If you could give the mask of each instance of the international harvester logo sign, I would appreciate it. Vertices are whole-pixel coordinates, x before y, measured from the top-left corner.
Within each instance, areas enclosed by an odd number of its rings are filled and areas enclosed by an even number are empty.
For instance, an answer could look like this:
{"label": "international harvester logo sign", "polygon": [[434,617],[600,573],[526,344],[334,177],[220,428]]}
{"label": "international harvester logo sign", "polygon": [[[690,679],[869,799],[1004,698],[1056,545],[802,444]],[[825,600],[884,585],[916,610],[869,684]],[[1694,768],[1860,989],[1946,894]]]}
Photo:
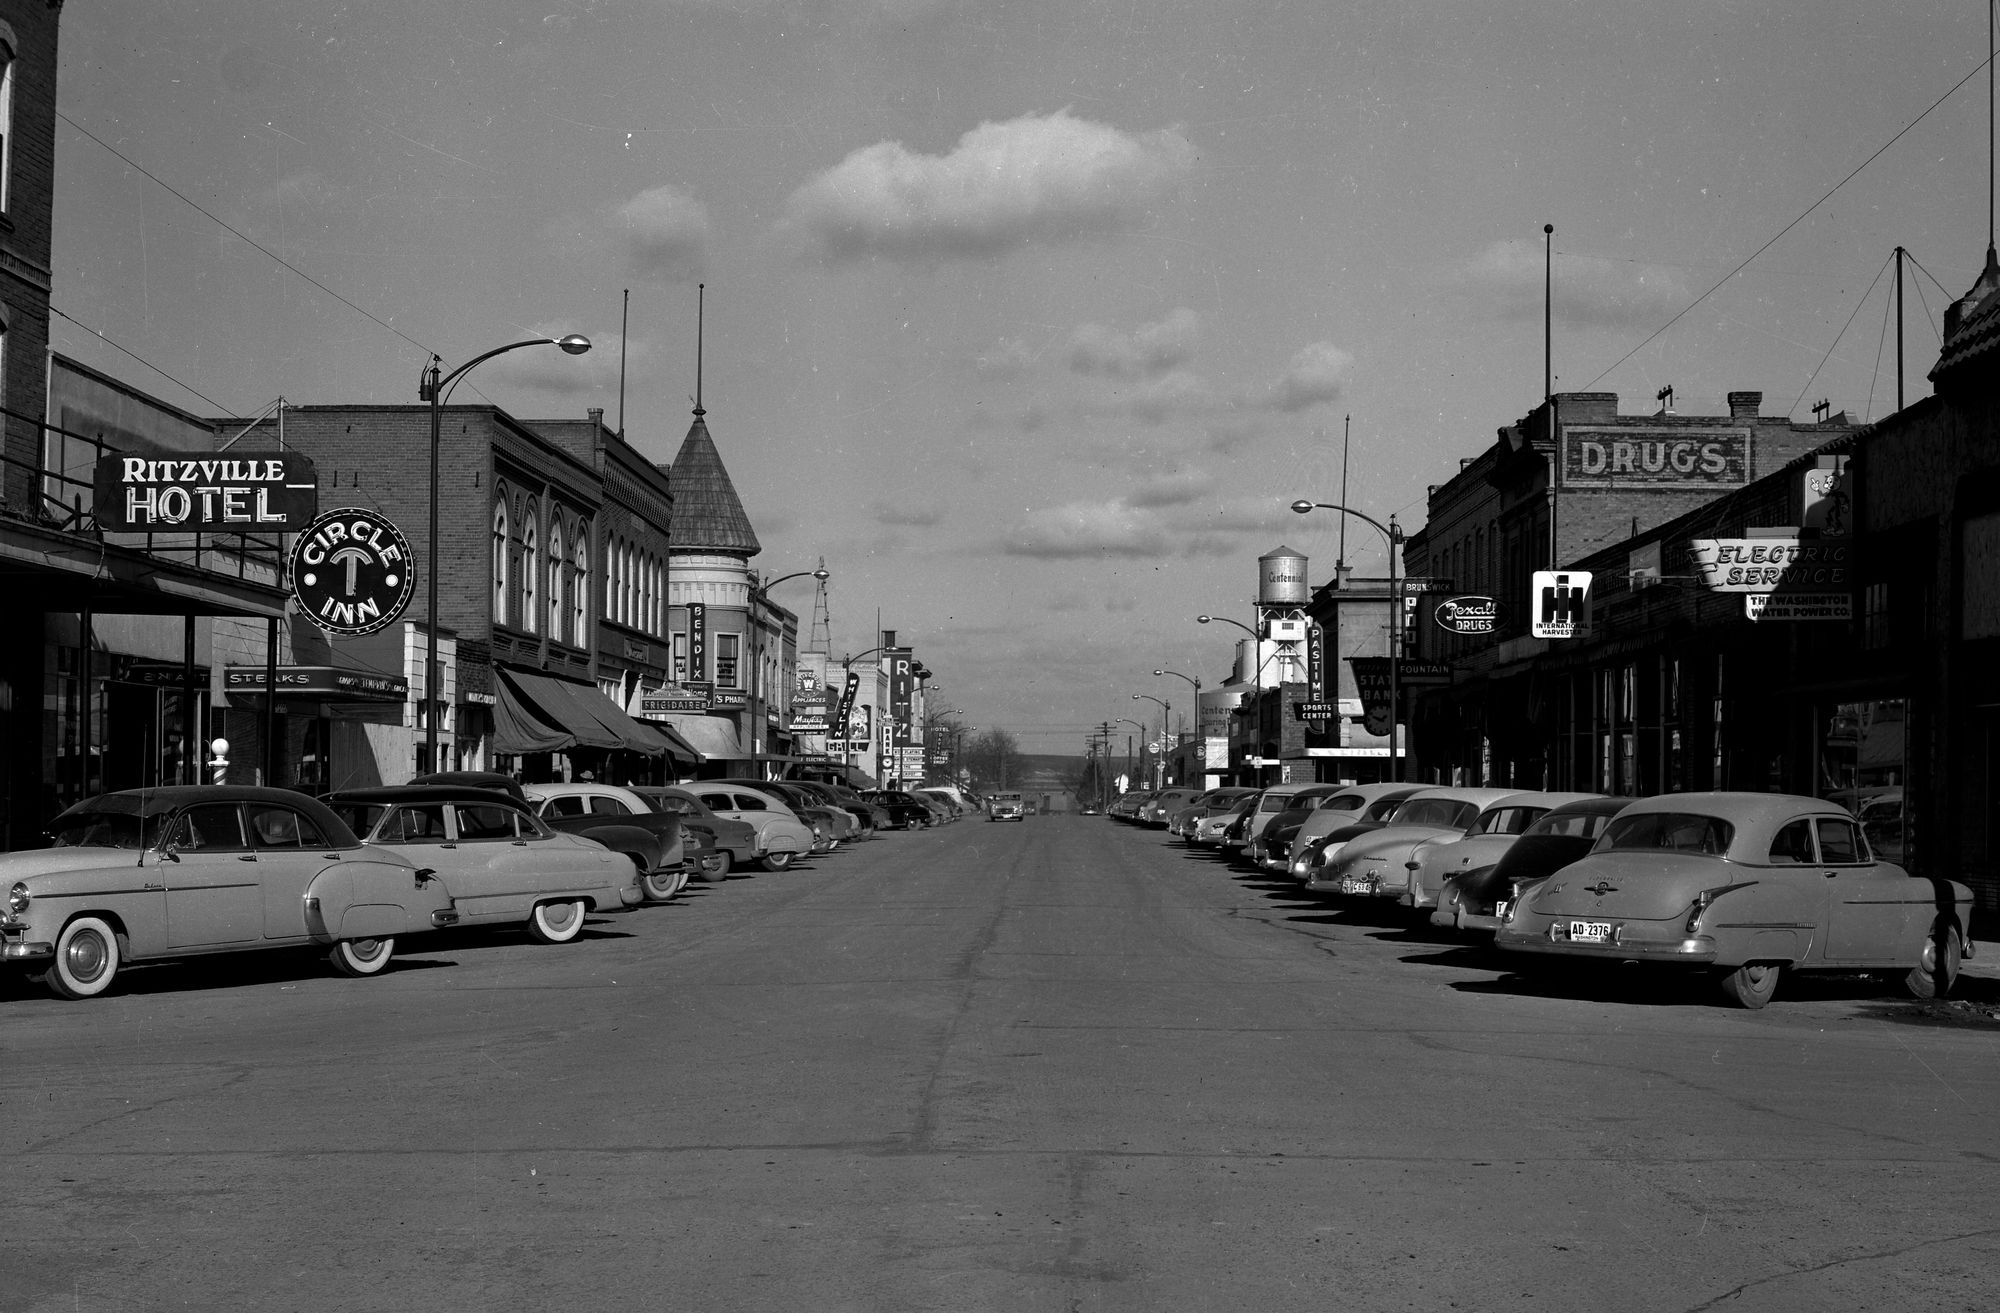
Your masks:
{"label": "international harvester logo sign", "polygon": [[377,512],[358,508],[346,508],[327,512],[311,521],[297,538],[290,559],[294,595],[303,613],[322,629],[338,636],[360,636],[380,630],[400,617],[414,594],[414,566],[408,542],[394,524]]}

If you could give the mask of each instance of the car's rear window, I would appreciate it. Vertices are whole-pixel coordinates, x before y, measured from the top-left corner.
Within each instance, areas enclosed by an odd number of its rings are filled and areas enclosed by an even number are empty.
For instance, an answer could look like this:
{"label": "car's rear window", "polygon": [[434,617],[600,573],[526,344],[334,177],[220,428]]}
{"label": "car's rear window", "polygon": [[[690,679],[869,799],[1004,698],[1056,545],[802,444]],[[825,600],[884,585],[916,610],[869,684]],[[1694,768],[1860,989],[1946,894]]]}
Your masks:
{"label": "car's rear window", "polygon": [[1393,825],[1433,826],[1463,828],[1477,815],[1476,804],[1445,798],[1408,799],[1393,814]]}
{"label": "car's rear window", "polygon": [[1318,805],[1320,810],[1333,810],[1353,812],[1362,810],[1366,805],[1365,797],[1359,794],[1337,793],[1324,798]]}
{"label": "car's rear window", "polygon": [[1481,834],[1500,835],[1519,835],[1524,833],[1546,812],[1546,808],[1527,806],[1511,806],[1491,809],[1479,816],[1476,831]]}
{"label": "car's rear window", "polygon": [[1608,826],[1595,851],[1628,850],[1661,850],[1715,856],[1725,855],[1734,839],[1734,825],[1720,818],[1693,813],[1648,812],[1621,816]]}
{"label": "car's rear window", "polygon": [[1361,819],[1365,821],[1380,821],[1389,819],[1403,804],[1408,795],[1382,797],[1368,806]]}
{"label": "car's rear window", "polygon": [[1584,812],[1571,812],[1551,811],[1543,816],[1530,827],[1526,834],[1584,838],[1595,838],[1601,835],[1615,813],[1598,811]]}

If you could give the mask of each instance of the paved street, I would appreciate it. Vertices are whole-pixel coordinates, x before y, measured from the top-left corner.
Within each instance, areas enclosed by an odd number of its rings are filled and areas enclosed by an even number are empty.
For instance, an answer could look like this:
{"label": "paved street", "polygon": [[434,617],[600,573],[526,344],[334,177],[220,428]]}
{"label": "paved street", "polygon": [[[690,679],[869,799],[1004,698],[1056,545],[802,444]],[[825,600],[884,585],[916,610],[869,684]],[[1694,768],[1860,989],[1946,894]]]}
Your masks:
{"label": "paved street", "polygon": [[265,956],[129,969],[110,998],[66,1005],[13,982],[0,987],[0,1307],[9,1310],[252,1309],[1137,1310],[1442,1309],[1991,1309],[2000,1290],[2000,980],[1968,979],[1957,1006],[1919,1005],[1888,984],[1793,983],[1762,1013],[1715,1007],[1704,990],[1662,993],[1624,978],[1523,977],[1383,914],[1335,910],[1105,818],[1051,816],[887,836],[795,869],[695,887],[676,905],[595,920],[581,942],[541,948],[514,934],[413,941],[383,978],[339,979],[317,957]]}

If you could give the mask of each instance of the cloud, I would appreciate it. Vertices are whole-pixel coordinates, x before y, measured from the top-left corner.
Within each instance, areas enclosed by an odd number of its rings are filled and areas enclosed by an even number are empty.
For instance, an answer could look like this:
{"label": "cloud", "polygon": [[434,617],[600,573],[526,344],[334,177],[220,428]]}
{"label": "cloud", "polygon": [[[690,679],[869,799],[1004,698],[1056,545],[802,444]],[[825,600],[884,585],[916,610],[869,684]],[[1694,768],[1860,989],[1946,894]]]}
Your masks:
{"label": "cloud", "polygon": [[895,504],[879,504],[873,509],[877,523],[887,526],[912,527],[931,527],[943,522],[943,513],[932,507],[910,506]]}
{"label": "cloud", "polygon": [[1315,342],[1297,351],[1270,393],[1269,404],[1284,413],[1295,413],[1315,405],[1333,403],[1340,397],[1353,357],[1329,343]]}
{"label": "cloud", "polygon": [[1083,375],[1134,378],[1159,375],[1186,363],[1195,355],[1200,321],[1194,311],[1182,306],[1157,323],[1142,325],[1127,335],[1097,324],[1083,324],[1073,332],[1068,348],[1068,366],[1075,372]]}
{"label": "cloud", "polygon": [[[1676,270],[1663,266],[1560,253],[1555,255],[1551,311],[1556,320],[1570,327],[1651,328],[1684,307],[1694,297]],[[1550,271],[1543,244],[1529,240],[1509,240],[1494,242],[1459,265],[1455,275],[1459,288],[1481,313],[1511,321],[1539,321],[1543,315],[1545,283]]]}
{"label": "cloud", "polygon": [[1038,359],[1038,355],[1032,347],[1018,339],[1008,338],[1000,340],[976,359],[975,366],[980,373],[999,378],[1015,377],[1025,372]]}
{"label": "cloud", "polygon": [[1286,509],[1266,499],[1233,499],[1200,505],[1214,481],[1196,471],[1157,478],[1129,496],[1100,501],[1079,501],[1027,512],[1004,536],[1001,549],[1008,555],[1054,560],[1115,557],[1164,559],[1169,557],[1222,556],[1242,552],[1245,535],[1271,533]]}
{"label": "cloud", "polygon": [[[497,357],[464,377],[466,392],[482,382],[536,390],[564,396],[615,392],[620,364],[620,342],[617,334],[591,335],[592,349],[582,356],[572,356],[552,346],[537,346],[511,351]],[[535,325],[521,333],[522,338],[543,336],[557,338],[580,331],[573,323]],[[650,355],[650,345],[635,339],[625,344],[626,364],[643,363]]]}
{"label": "cloud", "polygon": [[684,281],[701,274],[711,226],[705,208],[681,190],[663,185],[634,196],[615,211],[612,220],[630,267],[637,277],[667,281]]}
{"label": "cloud", "polygon": [[913,152],[898,142],[882,142],[860,149],[792,194],[780,227],[796,237],[810,255],[830,265],[877,257],[894,260],[993,259],[1036,244],[1060,244],[1104,235],[1143,220],[1148,206],[1193,169],[1196,151],[1186,138],[1172,128],[1133,135],[1061,112],[983,124],[964,134],[949,155],[933,156]]}

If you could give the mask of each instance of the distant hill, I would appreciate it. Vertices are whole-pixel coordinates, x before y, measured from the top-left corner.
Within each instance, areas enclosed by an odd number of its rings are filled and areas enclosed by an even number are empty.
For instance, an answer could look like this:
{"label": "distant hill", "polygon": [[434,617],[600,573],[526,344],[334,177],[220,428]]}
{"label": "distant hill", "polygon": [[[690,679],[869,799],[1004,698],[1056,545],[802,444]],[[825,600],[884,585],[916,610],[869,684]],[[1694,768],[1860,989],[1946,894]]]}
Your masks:
{"label": "distant hill", "polygon": [[[1083,776],[1087,758],[1075,755],[1053,754],[1021,754],[1017,759],[1021,773],[1019,779],[1010,779],[1008,787],[1025,792],[1046,792],[1067,790]],[[983,787],[993,787],[989,782],[981,781]]]}

